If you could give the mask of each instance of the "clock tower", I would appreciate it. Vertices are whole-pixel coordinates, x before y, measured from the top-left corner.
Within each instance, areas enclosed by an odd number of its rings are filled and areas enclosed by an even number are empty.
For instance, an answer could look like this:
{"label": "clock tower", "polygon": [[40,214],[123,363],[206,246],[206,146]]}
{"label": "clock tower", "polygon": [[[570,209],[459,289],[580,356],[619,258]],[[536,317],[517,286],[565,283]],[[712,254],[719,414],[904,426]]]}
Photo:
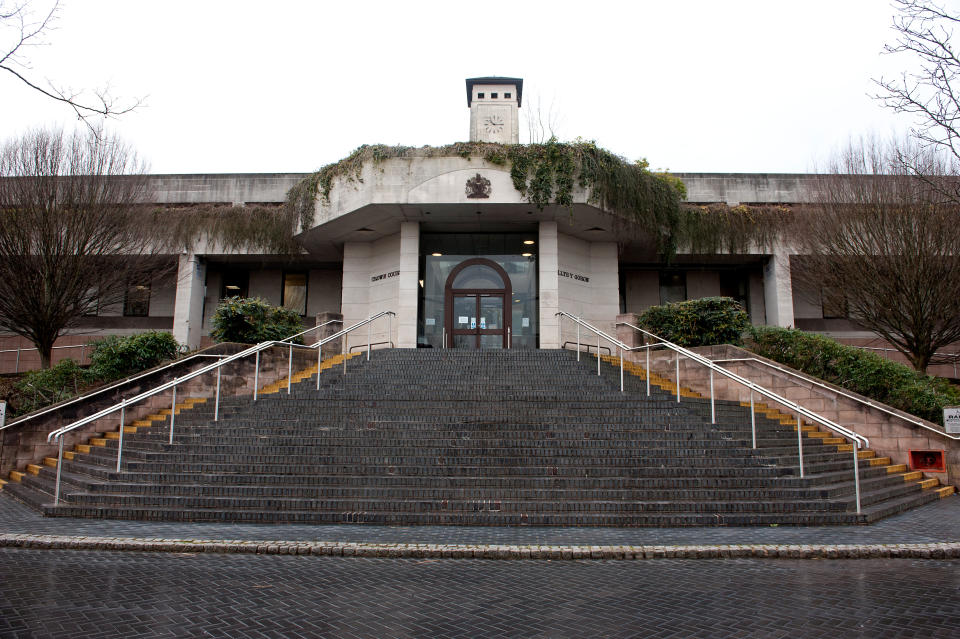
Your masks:
{"label": "clock tower", "polygon": [[469,141],[474,142],[485,142],[511,144],[519,144],[519,123],[518,110],[521,104],[523,80],[519,78],[497,77],[480,77],[466,79],[467,100],[470,111],[470,130]]}

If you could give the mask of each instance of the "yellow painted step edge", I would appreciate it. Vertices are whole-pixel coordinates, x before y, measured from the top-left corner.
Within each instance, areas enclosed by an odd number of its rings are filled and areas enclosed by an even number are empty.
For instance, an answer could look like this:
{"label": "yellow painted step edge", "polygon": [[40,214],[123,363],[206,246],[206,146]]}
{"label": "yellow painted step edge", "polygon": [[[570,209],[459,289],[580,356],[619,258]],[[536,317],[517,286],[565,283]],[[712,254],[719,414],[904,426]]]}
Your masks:
{"label": "yellow painted step edge", "polygon": [[900,473],[904,472],[908,469],[905,464],[896,464],[887,467],[886,469],[888,474]]}
{"label": "yellow painted step edge", "polygon": [[930,479],[925,479],[919,482],[921,488],[925,490],[933,488],[940,484],[939,479],[935,478],[928,478]]}
{"label": "yellow painted step edge", "polygon": [[18,483],[22,480],[25,475],[25,473],[17,471],[10,471],[9,476],[10,480]]}
{"label": "yellow painted step edge", "polygon": [[946,486],[936,489],[937,494],[938,493],[939,497],[943,498],[953,494],[957,491],[954,486],[950,485],[951,486]]}
{"label": "yellow painted step edge", "polygon": [[28,464],[26,468],[29,473],[36,476],[39,475],[42,469],[42,466],[34,464]]}
{"label": "yellow painted step edge", "polygon": [[46,457],[43,461],[44,465],[48,466],[49,467],[56,467],[59,461],[55,458],[50,457]]}
{"label": "yellow painted step edge", "polygon": [[919,471],[911,471],[901,475],[905,482],[912,481],[919,481],[922,477],[922,473]]}
{"label": "yellow painted step edge", "polygon": [[77,444],[75,447],[77,452],[84,453],[90,453],[91,449],[91,445],[81,444]]}

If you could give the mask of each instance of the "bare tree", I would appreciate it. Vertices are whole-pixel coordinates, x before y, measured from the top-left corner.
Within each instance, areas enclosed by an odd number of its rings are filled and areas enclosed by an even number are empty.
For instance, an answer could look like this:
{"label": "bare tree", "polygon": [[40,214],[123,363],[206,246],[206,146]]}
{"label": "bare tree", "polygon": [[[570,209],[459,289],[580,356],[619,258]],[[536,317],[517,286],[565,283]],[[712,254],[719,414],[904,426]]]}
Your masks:
{"label": "bare tree", "polygon": [[115,138],[101,133],[65,134],[61,131],[35,131],[7,143],[0,152],[0,327],[30,340],[39,350],[43,369],[50,366],[51,350],[57,338],[84,315],[96,313],[98,307],[122,303],[129,287],[142,283],[169,267],[170,260],[153,257],[160,247],[151,230],[152,224],[139,205],[149,200],[145,167],[131,150]]}
{"label": "bare tree", "polygon": [[561,116],[556,109],[553,101],[544,109],[540,96],[528,97],[526,110],[522,113],[526,123],[528,144],[544,144],[552,139],[556,140],[560,138],[559,130],[562,120]]}
{"label": "bare tree", "polygon": [[[819,178],[816,202],[804,215],[798,216],[793,235],[804,256],[797,275],[815,290],[822,290],[833,307],[846,304],[852,319],[893,344],[920,371],[925,371],[935,351],[960,339],[960,207],[941,193],[956,188],[955,179],[945,176],[943,155],[917,149],[909,143],[863,141],[850,144]],[[926,177],[920,178],[899,160],[907,155],[923,163],[915,166]]]}
{"label": "bare tree", "polygon": [[116,100],[110,93],[108,86],[89,93],[58,85],[48,80],[40,81],[35,78],[27,53],[30,48],[45,43],[45,38],[54,27],[60,7],[59,0],[55,0],[44,9],[35,12],[32,8],[30,0],[0,0],[0,69],[14,76],[19,82],[53,100],[66,105],[93,131],[100,130],[90,118],[108,118],[130,112],[142,104],[142,99],[128,102]]}

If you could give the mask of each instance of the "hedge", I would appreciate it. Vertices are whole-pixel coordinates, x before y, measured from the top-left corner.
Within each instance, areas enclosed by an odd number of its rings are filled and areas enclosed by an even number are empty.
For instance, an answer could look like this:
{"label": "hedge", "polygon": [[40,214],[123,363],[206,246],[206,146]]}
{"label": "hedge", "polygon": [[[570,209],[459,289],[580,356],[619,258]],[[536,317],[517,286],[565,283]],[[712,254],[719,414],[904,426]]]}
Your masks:
{"label": "hedge", "polygon": [[874,353],[842,344],[830,338],[797,330],[771,327],[753,327],[750,331],[750,350],[762,356],[903,411],[942,425],[942,410],[944,406],[960,405],[960,391],[944,379],[928,376],[902,364],[888,360]]}
{"label": "hedge", "polygon": [[743,307],[732,298],[722,297],[711,297],[668,304],[649,308],[639,319],[639,324],[644,328],[664,339],[686,347],[725,344],[741,345],[743,333],[749,328],[749,319]]}
{"label": "hedge", "polygon": [[[276,307],[259,298],[228,297],[221,302],[213,316],[211,337],[218,342],[237,342],[245,344],[256,344],[264,341],[283,340],[303,330],[301,318],[295,311],[280,307]],[[297,338],[294,343],[302,343],[301,339]]]}

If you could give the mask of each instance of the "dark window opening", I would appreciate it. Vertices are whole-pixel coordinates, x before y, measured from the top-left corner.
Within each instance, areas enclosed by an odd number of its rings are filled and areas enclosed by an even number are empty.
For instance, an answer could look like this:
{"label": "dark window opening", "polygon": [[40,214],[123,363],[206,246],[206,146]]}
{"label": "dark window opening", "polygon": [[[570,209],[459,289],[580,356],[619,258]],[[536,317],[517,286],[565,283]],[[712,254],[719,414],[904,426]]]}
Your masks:
{"label": "dark window opening", "polygon": [[510,92],[505,92],[504,94],[504,98],[507,99],[511,99],[512,95]]}
{"label": "dark window opening", "polygon": [[660,303],[663,304],[685,301],[687,297],[686,274],[683,272],[662,272],[659,274],[660,298]]}
{"label": "dark window opening", "polygon": [[149,315],[150,284],[138,285],[129,286],[125,294],[123,315],[133,317],[145,317]]}
{"label": "dark window opening", "polygon": [[240,297],[244,298],[248,297],[249,285],[249,271],[227,271],[222,274],[222,279],[220,295],[220,299],[231,297]]}
{"label": "dark window opening", "polygon": [[477,98],[480,99],[484,99],[485,97],[485,93],[481,92],[477,94]]}
{"label": "dark window opening", "polygon": [[298,273],[284,273],[281,304],[284,308],[295,311],[302,316],[306,316],[307,288],[307,274],[302,272]]}
{"label": "dark window opening", "polygon": [[497,99],[498,97],[498,93],[494,92],[492,92],[491,95],[491,99]]}
{"label": "dark window opening", "polygon": [[748,279],[745,274],[738,272],[720,272],[720,296],[733,298],[749,313]]}
{"label": "dark window opening", "polygon": [[822,314],[824,319],[849,319],[849,314],[848,302],[845,295],[841,290],[826,287],[821,290],[821,296]]}

